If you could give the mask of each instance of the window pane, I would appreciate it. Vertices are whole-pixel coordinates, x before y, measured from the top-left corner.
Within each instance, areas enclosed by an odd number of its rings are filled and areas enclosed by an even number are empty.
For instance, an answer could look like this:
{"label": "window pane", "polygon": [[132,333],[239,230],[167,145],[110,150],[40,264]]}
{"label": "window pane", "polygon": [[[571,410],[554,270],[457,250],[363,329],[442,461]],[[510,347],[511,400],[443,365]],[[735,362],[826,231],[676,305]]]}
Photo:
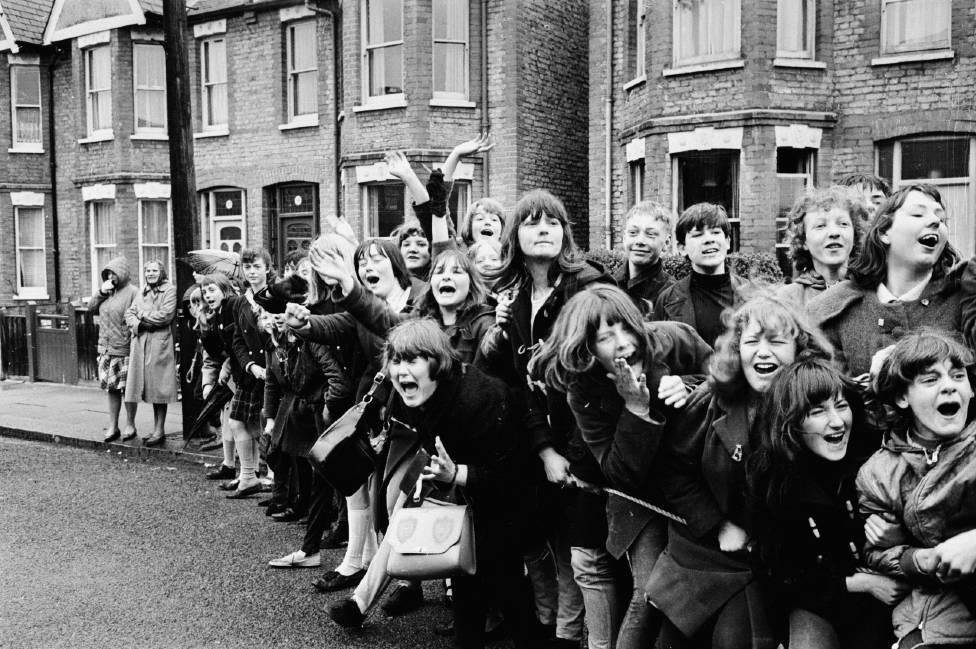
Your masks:
{"label": "window pane", "polygon": [[291,25],[290,30],[292,38],[291,48],[292,70],[307,70],[317,68],[316,45],[315,35],[316,31],[316,25],[313,21]]}
{"label": "window pane", "polygon": [[166,108],[165,91],[149,90],[138,90],[136,94],[136,124],[137,128],[165,128],[166,124]]}
{"label": "window pane", "polygon": [[212,86],[208,89],[207,100],[207,125],[227,124],[227,85],[223,83]]}
{"label": "window pane", "polygon": [[239,216],[243,214],[242,205],[242,192],[237,190],[214,191],[215,212],[215,216]]}
{"label": "window pane", "polygon": [[950,26],[951,0],[887,0],[884,5],[885,45],[887,51],[909,51],[948,47],[950,42]]}
{"label": "window pane", "polygon": [[16,122],[15,126],[16,142],[23,144],[28,143],[41,144],[41,112],[40,108],[16,108]]}
{"label": "window pane", "polygon": [[165,246],[146,246],[142,248],[143,264],[153,261],[159,262],[162,268],[166,269],[166,270],[169,275],[169,248]]}
{"label": "window pane", "polygon": [[243,247],[243,240],[242,236],[243,228],[242,224],[238,221],[227,224],[221,222],[215,226],[217,238],[215,247],[224,251],[240,252]]}
{"label": "window pane", "polygon": [[893,183],[893,149],[894,147],[892,142],[881,143],[877,145],[878,153],[878,165],[877,174],[881,177],[885,179],[891,184]]}
{"label": "window pane", "polygon": [[98,245],[110,245],[114,246],[116,240],[115,221],[113,211],[113,203],[105,202],[97,202],[93,204],[93,225],[92,236],[93,244]]}
{"label": "window pane", "polygon": [[377,228],[374,236],[388,236],[404,219],[404,186],[400,184],[369,186],[369,194],[370,222],[375,223]]}
{"label": "window pane", "polygon": [[210,83],[220,83],[226,81],[226,52],[224,40],[204,41],[204,50],[205,54],[204,67],[204,72],[205,82]]}
{"label": "window pane", "polygon": [[969,138],[946,138],[948,139],[906,141],[902,142],[902,179],[912,180],[969,177]]}
{"label": "window pane", "polygon": [[793,53],[800,54],[807,53],[810,49],[807,40],[810,16],[808,14],[809,0],[779,0],[778,9],[778,51],[785,53]]}
{"label": "window pane", "polygon": [[[106,248],[99,248],[95,249],[95,268],[99,270],[96,274],[100,275],[100,270],[106,267],[109,261],[115,257],[116,255],[114,246]],[[99,282],[96,287],[101,283]]]}
{"label": "window pane", "polygon": [[433,52],[434,68],[434,91],[466,94],[465,73],[465,48],[464,44],[442,43],[435,43]]}
{"label": "window pane", "polygon": [[402,40],[402,21],[401,0],[367,0],[367,44],[372,44]]}
{"label": "window pane", "polygon": [[169,237],[168,201],[142,200],[142,224],[141,239],[143,244],[168,244]]}
{"label": "window pane", "polygon": [[43,213],[40,208],[16,208],[16,212],[18,219],[18,247],[24,247],[43,248],[44,244],[44,228]]}
{"label": "window pane", "polygon": [[678,32],[678,60],[739,55],[739,0],[676,0],[676,5]]}
{"label": "window pane", "polygon": [[40,106],[40,98],[39,68],[34,66],[13,66],[12,70],[14,77],[14,85],[16,90],[15,103],[21,106]]}
{"label": "window pane", "polygon": [[370,84],[370,96],[402,93],[402,45],[397,45],[373,50],[369,52]]}
{"label": "window pane", "polygon": [[19,252],[20,270],[20,287],[25,288],[45,287],[46,283],[45,272],[45,256],[43,250],[22,250]]}
{"label": "window pane", "polygon": [[292,215],[301,214],[311,214],[314,210],[315,185],[301,185],[299,186],[289,186],[280,188],[279,193],[279,213]]}
{"label": "window pane", "polygon": [[317,113],[317,71],[295,74],[293,78],[294,106],[294,115],[300,115],[313,114]]}
{"label": "window pane", "polygon": [[106,89],[111,87],[111,71],[110,48],[106,46],[94,48],[88,51],[89,55],[89,89],[96,90]]}
{"label": "window pane", "polygon": [[112,129],[111,116],[111,91],[104,91],[91,94],[92,124],[93,130],[108,129]]}
{"label": "window pane", "polygon": [[444,40],[467,41],[468,35],[467,0],[433,0],[433,16],[434,20],[433,31],[433,39],[438,40]]}
{"label": "window pane", "polygon": [[136,63],[135,70],[137,87],[150,88],[165,88],[165,60],[163,47],[158,45],[138,44],[134,46]]}

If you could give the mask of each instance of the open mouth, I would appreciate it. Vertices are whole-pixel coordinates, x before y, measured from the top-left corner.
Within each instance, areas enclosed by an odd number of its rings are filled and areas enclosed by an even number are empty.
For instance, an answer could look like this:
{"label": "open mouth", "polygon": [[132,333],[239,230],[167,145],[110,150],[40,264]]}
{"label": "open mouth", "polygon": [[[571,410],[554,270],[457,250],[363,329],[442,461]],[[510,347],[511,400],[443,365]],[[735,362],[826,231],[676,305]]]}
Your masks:
{"label": "open mouth", "polygon": [[843,245],[839,243],[828,243],[825,247],[826,250],[839,251],[843,249]]}
{"label": "open mouth", "polygon": [[827,443],[832,444],[839,444],[843,443],[846,437],[846,431],[842,431],[832,434],[824,435],[823,438]]}
{"label": "open mouth", "polygon": [[483,228],[480,230],[480,234],[484,236],[489,237],[494,236],[495,232],[492,228]]}
{"label": "open mouth", "polygon": [[456,294],[457,290],[455,286],[448,284],[443,284],[438,289],[438,293],[441,295],[450,295],[452,296]]}
{"label": "open mouth", "polygon": [[919,243],[925,246],[930,248],[934,248],[938,246],[940,241],[940,237],[937,234],[931,233],[922,236],[918,238]]}
{"label": "open mouth", "polygon": [[415,394],[419,388],[418,384],[413,379],[407,378],[403,378],[398,381],[401,393],[406,396],[409,396]]}
{"label": "open mouth", "polygon": [[937,405],[936,409],[942,416],[949,417],[953,417],[961,410],[961,404],[954,402],[948,402]]}
{"label": "open mouth", "polygon": [[626,356],[620,356],[615,359],[617,361],[623,360],[630,366],[634,365],[639,361],[638,352],[639,351],[635,350]]}
{"label": "open mouth", "polygon": [[769,375],[777,371],[779,367],[776,363],[757,363],[752,366],[755,372],[760,375]]}
{"label": "open mouth", "polygon": [[702,254],[705,255],[709,255],[716,254],[719,252],[718,248],[706,248],[702,249]]}
{"label": "open mouth", "polygon": [[365,281],[368,286],[374,287],[378,284],[380,280],[379,276],[373,275],[368,275],[365,277]]}

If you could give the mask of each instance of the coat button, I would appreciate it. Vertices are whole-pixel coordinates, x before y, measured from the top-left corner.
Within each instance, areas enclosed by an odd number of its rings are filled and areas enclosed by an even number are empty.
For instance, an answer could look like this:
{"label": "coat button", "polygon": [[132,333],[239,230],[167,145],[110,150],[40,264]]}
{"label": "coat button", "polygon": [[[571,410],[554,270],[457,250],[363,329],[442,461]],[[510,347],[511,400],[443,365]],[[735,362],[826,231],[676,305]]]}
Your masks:
{"label": "coat button", "polygon": [[927,298],[924,298],[920,300],[920,301],[923,306],[928,306],[930,302],[931,301]]}

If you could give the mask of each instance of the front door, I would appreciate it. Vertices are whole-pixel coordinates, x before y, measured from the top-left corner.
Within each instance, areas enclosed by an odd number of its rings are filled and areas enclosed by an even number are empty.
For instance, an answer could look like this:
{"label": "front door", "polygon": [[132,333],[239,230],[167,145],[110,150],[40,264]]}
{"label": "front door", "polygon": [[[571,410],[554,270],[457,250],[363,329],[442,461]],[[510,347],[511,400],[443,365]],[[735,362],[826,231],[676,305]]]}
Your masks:
{"label": "front door", "polygon": [[300,250],[308,250],[317,232],[318,187],[314,184],[286,184],[277,186],[275,193],[275,208],[277,219],[275,235],[276,239],[273,253],[279,268],[283,268],[287,257],[290,253]]}

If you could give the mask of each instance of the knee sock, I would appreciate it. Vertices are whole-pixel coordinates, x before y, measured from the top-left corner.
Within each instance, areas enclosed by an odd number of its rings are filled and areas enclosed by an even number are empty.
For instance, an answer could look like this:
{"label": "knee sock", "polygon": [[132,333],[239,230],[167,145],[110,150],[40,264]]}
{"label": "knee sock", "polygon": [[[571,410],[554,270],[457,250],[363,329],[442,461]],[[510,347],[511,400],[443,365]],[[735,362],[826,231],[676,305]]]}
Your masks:
{"label": "knee sock", "polygon": [[235,439],[237,450],[241,463],[239,478],[241,485],[249,486],[257,480],[256,476],[257,464],[257,447],[256,442],[250,435],[243,426]]}
{"label": "knee sock", "polygon": [[235,462],[234,458],[235,454],[235,444],[233,439],[222,439],[223,449],[223,464],[228,467],[233,468],[235,467]]}
{"label": "knee sock", "polygon": [[364,568],[369,566],[378,549],[378,543],[377,534],[374,528],[370,510],[366,510],[367,514],[366,528],[365,537],[363,545],[362,564]]}
{"label": "knee sock", "polygon": [[[348,523],[349,531],[347,548],[343,561],[336,570],[341,574],[347,576],[365,568],[367,564],[364,560],[367,541],[372,531],[370,527],[371,523],[368,509],[350,509],[348,511]],[[373,551],[375,555],[375,534],[373,534]]]}

